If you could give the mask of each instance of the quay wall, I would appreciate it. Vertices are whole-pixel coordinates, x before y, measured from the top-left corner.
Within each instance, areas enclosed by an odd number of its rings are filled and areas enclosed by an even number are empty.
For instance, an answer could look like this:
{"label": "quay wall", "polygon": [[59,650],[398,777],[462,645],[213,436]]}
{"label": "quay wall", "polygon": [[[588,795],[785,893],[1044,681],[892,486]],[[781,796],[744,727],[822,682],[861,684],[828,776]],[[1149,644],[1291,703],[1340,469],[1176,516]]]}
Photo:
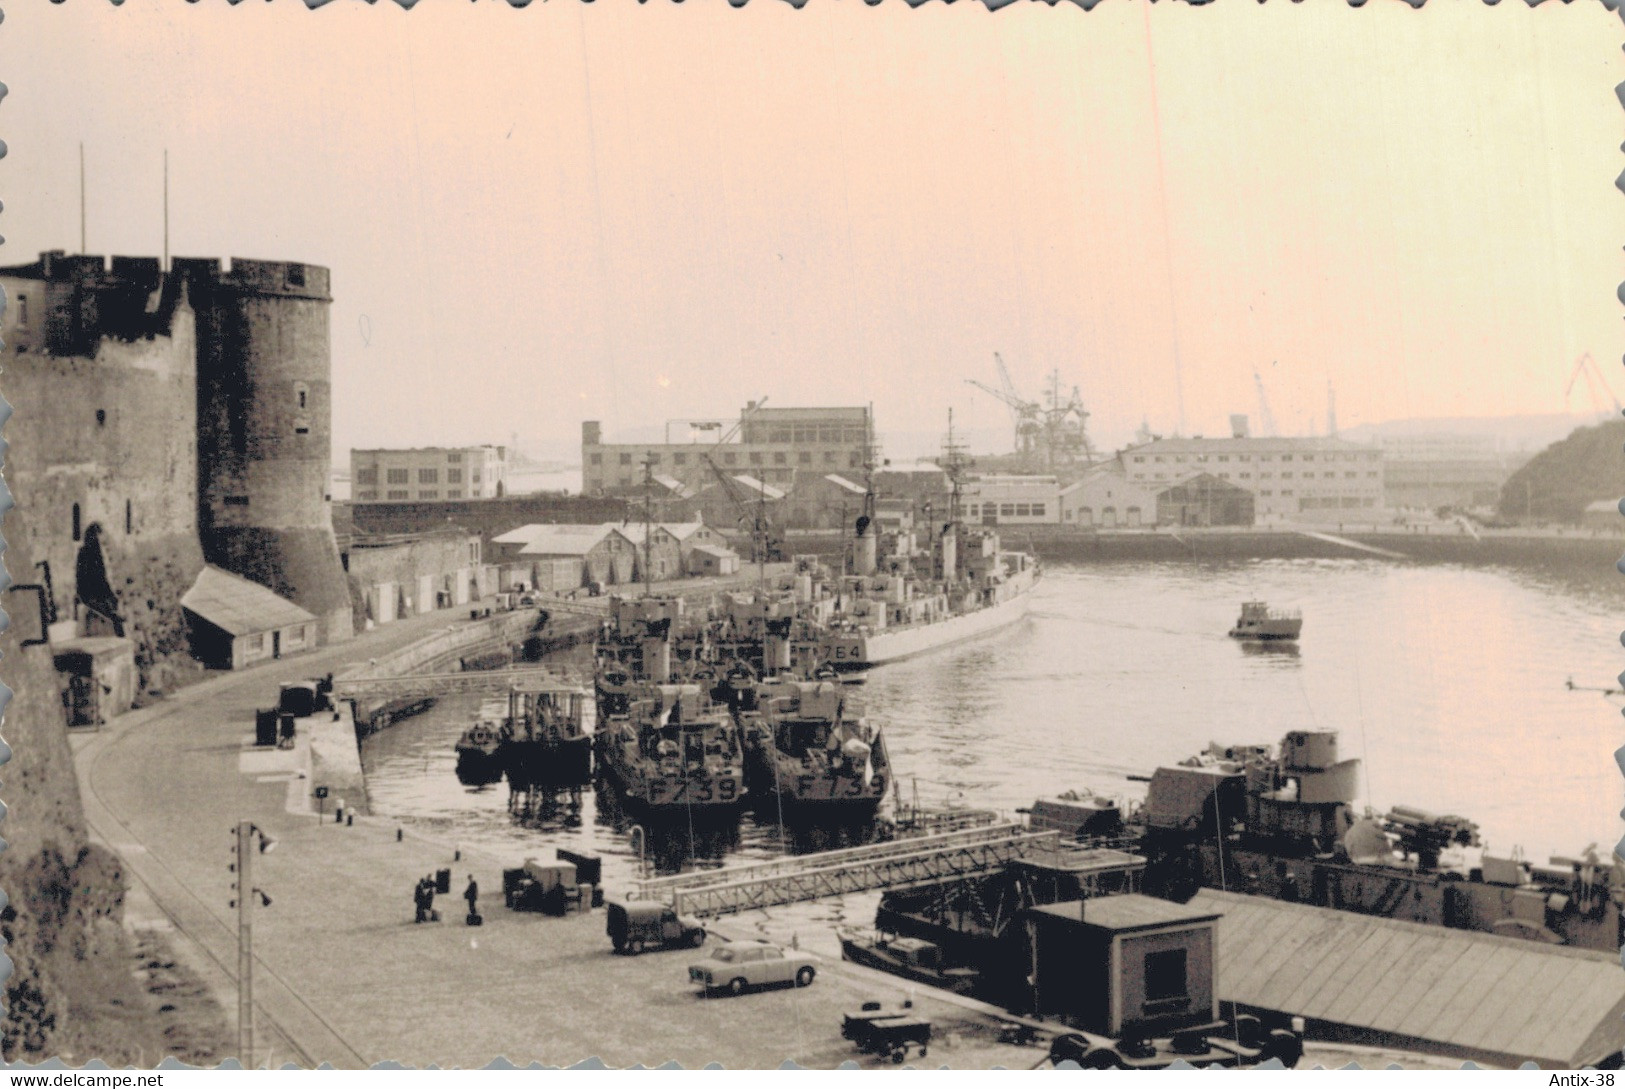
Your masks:
{"label": "quay wall", "polygon": [[[1254,529],[1200,529],[1087,532],[1065,526],[1004,527],[1001,536],[1005,547],[1031,551],[1047,562],[1177,562],[1264,559],[1323,559],[1376,558],[1371,553],[1290,530]],[[1483,530],[1477,538],[1454,526],[1358,528],[1330,526],[1304,526],[1306,530],[1401,554],[1412,562],[1554,568],[1613,576],[1615,563],[1625,554],[1625,535],[1578,529],[1538,532]],[[842,538],[825,534],[791,534],[785,550],[838,558],[843,546]]]}

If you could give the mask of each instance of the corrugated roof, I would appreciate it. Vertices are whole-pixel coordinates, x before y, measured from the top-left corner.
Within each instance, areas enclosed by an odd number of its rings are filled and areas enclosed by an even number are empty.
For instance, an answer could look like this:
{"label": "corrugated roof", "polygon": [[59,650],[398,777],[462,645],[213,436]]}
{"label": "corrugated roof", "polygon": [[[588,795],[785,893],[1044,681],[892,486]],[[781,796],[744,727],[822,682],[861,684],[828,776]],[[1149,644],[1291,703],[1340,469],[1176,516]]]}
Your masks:
{"label": "corrugated roof", "polygon": [[212,566],[206,566],[180,601],[183,607],[231,635],[240,635],[270,631],[316,620],[315,616],[263,586]]}
{"label": "corrugated roof", "polygon": [[1614,955],[1205,889],[1191,905],[1223,914],[1218,926],[1219,997],[1247,1005],[1436,1044],[1455,1054],[1496,1059],[1532,1060],[1577,1068],[1625,1047],[1625,975]]}

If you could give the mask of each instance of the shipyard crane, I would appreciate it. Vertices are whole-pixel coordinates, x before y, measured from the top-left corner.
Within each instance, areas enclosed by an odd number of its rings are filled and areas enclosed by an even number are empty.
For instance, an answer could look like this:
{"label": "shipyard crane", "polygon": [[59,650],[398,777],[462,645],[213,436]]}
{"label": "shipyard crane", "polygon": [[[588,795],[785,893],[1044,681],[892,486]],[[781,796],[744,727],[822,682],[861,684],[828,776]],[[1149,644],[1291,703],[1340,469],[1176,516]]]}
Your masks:
{"label": "shipyard crane", "polygon": [[1569,410],[1570,397],[1577,381],[1583,376],[1595,410],[1599,415],[1605,411],[1599,391],[1606,393],[1613,406],[1614,413],[1619,414],[1622,410],[1621,404],[1607,383],[1601,370],[1588,351],[1579,358],[1564,390],[1564,404],[1565,412]]}
{"label": "shipyard crane", "polygon": [[1275,437],[1277,433],[1275,420],[1267,399],[1264,385],[1260,373],[1255,368],[1254,377],[1260,413],[1260,432],[1263,437]]}
{"label": "shipyard crane", "polygon": [[975,379],[966,379],[967,383],[980,389],[1004,403],[1009,410],[1014,430],[1016,450],[1024,455],[1034,452],[1043,432],[1040,404],[1018,396],[1001,353],[995,352],[994,356],[999,373],[1002,388],[997,389]]}
{"label": "shipyard crane", "polygon": [[766,486],[758,482],[758,494],[754,503],[750,503],[741,493],[741,483],[726,473],[708,453],[700,456],[715,476],[727,497],[739,512],[738,525],[749,530],[753,544],[754,558],[761,565],[774,558],[780,543],[766,512],[766,493],[760,489]]}

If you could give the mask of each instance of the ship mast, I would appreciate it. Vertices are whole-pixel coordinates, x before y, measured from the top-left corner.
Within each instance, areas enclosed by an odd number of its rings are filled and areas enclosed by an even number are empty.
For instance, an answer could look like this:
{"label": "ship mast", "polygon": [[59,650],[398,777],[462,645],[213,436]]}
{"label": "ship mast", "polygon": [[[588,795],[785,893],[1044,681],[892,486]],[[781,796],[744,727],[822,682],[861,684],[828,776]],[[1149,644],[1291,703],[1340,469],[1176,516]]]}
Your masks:
{"label": "ship mast", "polygon": [[943,447],[943,468],[950,484],[950,504],[948,526],[957,526],[959,519],[959,508],[962,473],[965,464],[963,444],[956,442],[953,425],[953,409],[948,410],[948,432]]}
{"label": "ship mast", "polygon": [[643,508],[644,519],[643,532],[644,562],[643,597],[647,598],[651,595],[652,565],[651,559],[652,542],[653,473],[654,455],[650,452],[644,459],[645,478],[644,483],[644,501]]}

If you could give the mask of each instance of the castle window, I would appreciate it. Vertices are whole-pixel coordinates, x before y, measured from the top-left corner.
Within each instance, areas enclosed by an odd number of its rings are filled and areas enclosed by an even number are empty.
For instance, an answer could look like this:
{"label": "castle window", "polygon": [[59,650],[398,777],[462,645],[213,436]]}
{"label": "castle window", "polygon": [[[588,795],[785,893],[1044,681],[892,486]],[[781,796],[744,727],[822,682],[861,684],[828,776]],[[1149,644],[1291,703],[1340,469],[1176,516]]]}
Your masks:
{"label": "castle window", "polygon": [[309,393],[309,388],[307,384],[303,382],[296,382],[294,385],[296,405],[297,410],[302,411],[308,409]]}
{"label": "castle window", "polygon": [[80,504],[76,503],[72,505],[71,516],[72,541],[79,542],[82,538],[82,519]]}
{"label": "castle window", "polygon": [[305,269],[301,265],[289,265],[286,271],[286,283],[290,286],[295,286],[302,287],[306,284]]}
{"label": "castle window", "polygon": [[29,323],[28,302],[28,298],[24,295],[18,295],[17,300],[17,328],[27,328]]}
{"label": "castle window", "polygon": [[295,419],[295,433],[301,435],[308,435],[310,432],[310,427],[307,419],[301,417]]}

